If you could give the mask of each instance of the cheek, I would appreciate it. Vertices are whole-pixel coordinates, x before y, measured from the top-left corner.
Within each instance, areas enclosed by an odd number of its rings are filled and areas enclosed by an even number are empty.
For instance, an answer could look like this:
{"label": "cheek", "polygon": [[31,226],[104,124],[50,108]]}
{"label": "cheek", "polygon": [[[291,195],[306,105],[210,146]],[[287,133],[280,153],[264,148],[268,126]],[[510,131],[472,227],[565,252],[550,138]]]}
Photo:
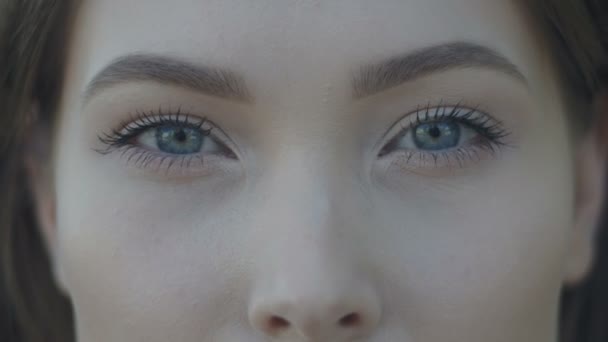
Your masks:
{"label": "cheek", "polygon": [[[100,170],[83,166],[80,174],[64,175],[59,184],[66,184],[58,192],[58,256],[67,289],[72,299],[80,328],[88,331],[89,336],[102,336],[108,340],[118,340],[127,336],[141,340],[193,340],[202,331],[214,331],[214,327],[226,325],[222,321],[234,320],[227,308],[246,306],[233,294],[245,292],[237,288],[243,284],[244,275],[239,248],[240,243],[236,229],[228,228],[241,225],[218,194],[224,184],[194,185],[167,185],[130,179],[109,181]],[[208,309],[215,307],[226,308],[219,313]],[[111,330],[116,338],[107,335]]]}

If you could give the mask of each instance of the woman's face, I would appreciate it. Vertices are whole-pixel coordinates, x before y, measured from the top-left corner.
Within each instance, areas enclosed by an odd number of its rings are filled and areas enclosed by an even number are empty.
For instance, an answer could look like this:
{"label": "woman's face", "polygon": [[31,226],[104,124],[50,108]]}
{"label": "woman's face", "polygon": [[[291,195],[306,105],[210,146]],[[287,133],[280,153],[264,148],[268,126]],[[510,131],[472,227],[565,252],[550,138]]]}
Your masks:
{"label": "woman's face", "polygon": [[554,341],[559,294],[564,278],[576,217],[573,150],[554,66],[525,9],[508,0],[410,0],[362,1],[90,0],[77,10],[55,144],[56,231],[51,243],[58,280],[73,301],[79,342],[123,341],[413,341]]}

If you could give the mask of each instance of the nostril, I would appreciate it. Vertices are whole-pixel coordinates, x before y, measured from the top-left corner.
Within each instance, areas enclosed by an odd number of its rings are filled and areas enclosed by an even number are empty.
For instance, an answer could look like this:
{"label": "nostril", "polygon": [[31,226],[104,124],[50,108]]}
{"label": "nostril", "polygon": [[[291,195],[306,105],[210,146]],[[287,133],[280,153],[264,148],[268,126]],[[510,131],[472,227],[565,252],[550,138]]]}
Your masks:
{"label": "nostril", "polygon": [[360,325],[361,318],[359,314],[353,312],[342,317],[338,322],[339,325],[343,327],[349,327],[356,326]]}
{"label": "nostril", "polygon": [[290,326],[290,322],[285,319],[281,317],[277,316],[272,316],[269,321],[268,324],[271,331],[281,330]]}

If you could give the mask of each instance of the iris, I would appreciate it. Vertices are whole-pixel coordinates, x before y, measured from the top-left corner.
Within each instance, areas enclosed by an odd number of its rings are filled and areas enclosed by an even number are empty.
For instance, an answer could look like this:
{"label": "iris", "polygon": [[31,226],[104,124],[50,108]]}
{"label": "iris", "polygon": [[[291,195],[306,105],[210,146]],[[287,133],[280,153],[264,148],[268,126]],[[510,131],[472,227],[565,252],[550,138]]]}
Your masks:
{"label": "iris", "polygon": [[175,154],[191,154],[200,152],[203,144],[204,135],[201,131],[193,128],[174,126],[164,126],[156,128],[155,137],[158,149],[166,153]]}
{"label": "iris", "polygon": [[453,148],[458,146],[461,134],[461,129],[459,123],[446,121],[442,122],[422,123],[415,127],[413,134],[413,141],[416,147],[423,150],[440,150]]}

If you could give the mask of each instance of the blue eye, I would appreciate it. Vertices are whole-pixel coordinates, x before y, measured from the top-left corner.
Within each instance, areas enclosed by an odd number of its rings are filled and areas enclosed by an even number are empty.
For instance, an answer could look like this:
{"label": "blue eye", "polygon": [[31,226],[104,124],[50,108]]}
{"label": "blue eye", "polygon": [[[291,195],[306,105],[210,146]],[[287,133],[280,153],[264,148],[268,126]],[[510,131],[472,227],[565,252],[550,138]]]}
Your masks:
{"label": "blue eye", "polygon": [[412,123],[409,128],[403,130],[382,150],[381,156],[395,150],[417,151],[423,153],[443,152],[460,148],[468,142],[481,135],[466,124],[447,118],[443,119],[438,119],[428,122]]}
{"label": "blue eye", "polygon": [[157,150],[164,153],[175,155],[214,154],[219,154],[226,153],[226,149],[220,145],[210,133],[210,129],[206,130],[197,126],[192,127],[184,124],[168,123],[162,123],[155,127],[151,127],[146,129],[136,137],[136,144],[142,146],[149,150]]}
{"label": "blue eye", "polygon": [[414,144],[418,149],[425,150],[434,150],[432,151],[450,149],[458,146],[461,135],[461,128],[459,124],[454,122],[445,121],[443,122],[423,123],[414,127],[412,137]]}
{"label": "blue eye", "polygon": [[493,153],[497,148],[505,145],[505,139],[509,134],[501,122],[496,120],[489,115],[478,110],[458,106],[452,107],[430,107],[412,113],[393,126],[389,134],[393,136],[380,151],[378,156],[383,157],[393,153],[403,156],[406,164],[410,163],[416,167],[424,167],[429,166],[427,160],[437,164],[450,165],[457,164],[461,166],[467,157],[474,159],[484,155],[480,152],[487,151]]}
{"label": "blue eye", "polygon": [[220,171],[225,169],[213,169],[215,164],[229,160],[235,161],[239,159],[230,147],[230,138],[215,124],[203,117],[186,114],[182,114],[179,110],[175,113],[164,113],[159,109],[158,113],[138,112],[131,122],[125,125],[119,130],[114,130],[97,137],[106,148],[94,150],[103,155],[122,150],[121,157],[125,157],[128,163],[132,163],[138,168],[155,172],[166,171],[163,175],[168,177],[172,175],[178,177],[196,174],[201,175],[209,175],[214,171]]}
{"label": "blue eye", "polygon": [[101,154],[106,154],[117,148],[128,147],[140,147],[149,152],[161,152],[165,154],[182,156],[215,154],[233,158],[237,158],[234,154],[220,139],[217,134],[212,134],[216,127],[205,119],[197,119],[188,115],[178,114],[165,116],[141,114],[130,124],[126,126],[120,131],[114,131],[110,134],[105,134],[99,137],[100,141],[108,147],[103,150],[98,150]]}
{"label": "blue eye", "polygon": [[192,128],[171,126],[156,127],[155,137],[156,143],[159,150],[166,153],[177,154],[192,154],[200,152],[203,142],[205,138],[200,131]]}

